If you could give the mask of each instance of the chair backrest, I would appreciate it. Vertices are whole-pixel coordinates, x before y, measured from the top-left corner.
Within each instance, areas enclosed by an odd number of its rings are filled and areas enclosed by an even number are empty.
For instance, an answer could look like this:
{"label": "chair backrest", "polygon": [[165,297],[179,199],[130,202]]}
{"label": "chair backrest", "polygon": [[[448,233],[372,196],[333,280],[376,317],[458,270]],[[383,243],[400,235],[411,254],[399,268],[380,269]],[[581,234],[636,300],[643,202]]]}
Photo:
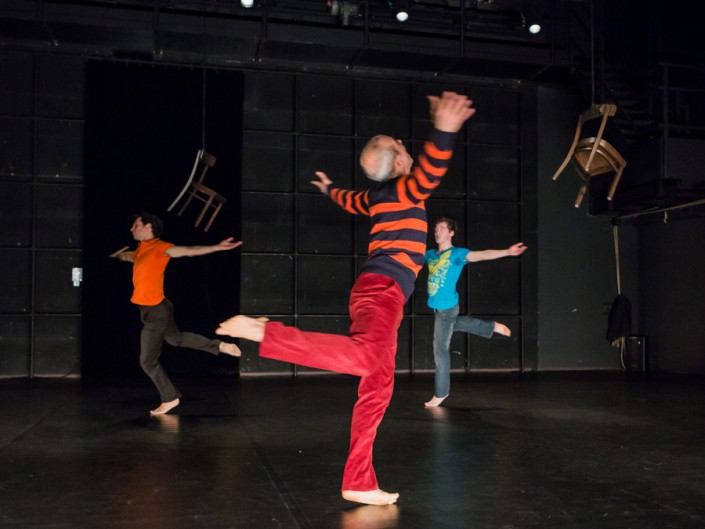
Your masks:
{"label": "chair backrest", "polygon": [[198,179],[198,183],[202,183],[208,169],[209,168],[214,166],[216,162],[216,157],[208,153],[204,150],[201,150],[200,158],[200,162],[203,166],[202,170]]}

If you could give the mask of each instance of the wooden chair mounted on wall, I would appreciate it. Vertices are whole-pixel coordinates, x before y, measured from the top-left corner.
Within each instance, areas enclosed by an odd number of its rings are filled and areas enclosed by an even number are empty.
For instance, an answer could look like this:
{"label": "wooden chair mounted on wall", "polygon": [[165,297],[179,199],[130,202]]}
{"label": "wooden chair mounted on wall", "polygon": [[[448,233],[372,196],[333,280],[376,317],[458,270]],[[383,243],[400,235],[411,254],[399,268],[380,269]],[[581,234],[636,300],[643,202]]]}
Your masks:
{"label": "wooden chair mounted on wall", "polygon": [[[215,165],[216,157],[200,149],[197,153],[196,158],[189,179],[179,195],[169,207],[167,211],[171,211],[186,193],[188,197],[176,215],[180,216],[184,212],[186,208],[194,198],[203,203],[203,207],[194,225],[196,228],[200,225],[209,210],[212,209],[212,213],[204,229],[205,233],[209,230],[213,222],[223,206],[227,201],[227,199],[203,183],[207,171]],[[194,180],[195,175],[199,167],[201,169],[198,178]]]}
{"label": "wooden chair mounted on wall", "polygon": [[[583,182],[575,202],[575,208],[579,207],[589,187],[591,177],[612,172],[615,173],[606,199],[612,200],[623,171],[626,166],[626,162],[616,149],[602,137],[608,118],[616,114],[616,105],[610,104],[593,104],[579,116],[574,139],[567,156],[554,175],[552,180],[556,180],[568,164],[572,160],[577,171]],[[583,124],[588,120],[602,117],[597,136],[580,139]]]}

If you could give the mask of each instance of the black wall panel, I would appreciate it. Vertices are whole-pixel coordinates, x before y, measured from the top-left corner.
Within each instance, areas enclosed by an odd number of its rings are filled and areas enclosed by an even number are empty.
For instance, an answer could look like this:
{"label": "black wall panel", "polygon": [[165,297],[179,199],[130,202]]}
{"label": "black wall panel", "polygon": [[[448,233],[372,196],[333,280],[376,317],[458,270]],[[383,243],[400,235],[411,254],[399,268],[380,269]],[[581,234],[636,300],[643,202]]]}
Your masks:
{"label": "black wall panel", "polygon": [[511,146],[481,145],[470,145],[467,170],[469,177],[469,196],[474,199],[506,201],[520,201],[520,152],[518,148]]}
{"label": "black wall panel", "polygon": [[352,140],[343,138],[320,136],[301,136],[298,141],[297,158],[298,162],[297,181],[297,191],[305,193],[320,193],[320,191],[309,182],[319,179],[315,175],[315,171],[323,171],[333,182],[335,187],[350,189],[353,185],[355,158],[353,150],[355,145]]}
{"label": "black wall panel", "polygon": [[472,100],[477,111],[468,123],[467,130],[469,143],[511,145],[518,145],[520,140],[519,128],[520,124],[519,115],[519,92],[514,90],[506,90],[482,87],[474,87],[467,93]]}
{"label": "black wall panel", "polygon": [[264,255],[244,253],[242,259],[242,268],[240,306],[243,313],[259,315],[284,314],[294,314],[294,259],[289,255]]}
{"label": "black wall panel", "polygon": [[349,79],[328,77],[308,76],[297,76],[297,124],[299,132],[341,135],[349,135],[353,133],[353,81]]}
{"label": "black wall panel", "polygon": [[32,340],[31,329],[31,316],[7,315],[2,315],[0,318],[0,377],[26,377],[30,375],[30,356],[28,353],[31,349]]}
{"label": "black wall panel", "polygon": [[369,81],[356,84],[355,97],[356,135],[368,138],[380,134],[388,135],[396,138],[403,139],[409,138],[411,134],[410,97],[410,88],[409,84],[381,81]]}
{"label": "black wall panel", "polygon": [[75,351],[80,350],[81,328],[81,318],[77,316],[41,316],[36,318],[35,339],[35,350],[33,371],[36,376],[57,376],[80,375],[80,360]]}
{"label": "black wall panel", "polygon": [[484,313],[489,314],[497,314],[516,315],[521,314],[521,261],[510,258],[506,258],[498,260],[474,263],[468,264],[470,312],[474,314]]}
{"label": "black wall panel", "polygon": [[334,314],[343,315],[348,313],[349,293],[352,287],[354,276],[354,264],[349,258],[343,257],[309,256],[300,256],[297,260],[297,306],[299,314]]}
{"label": "black wall panel", "polygon": [[0,56],[0,72],[2,72],[2,81],[0,85],[0,115],[25,116],[32,115],[34,108],[34,79],[35,59],[34,55],[27,53],[21,53],[3,52]]}
{"label": "black wall panel", "polygon": [[29,313],[32,308],[31,292],[32,272],[32,252],[28,250],[8,249],[0,249],[0,265],[3,271],[0,275],[0,313]]}
{"label": "black wall panel", "polygon": [[81,267],[81,250],[59,250],[51,251],[43,250],[36,253],[35,274],[35,312],[42,313],[60,314],[65,313],[81,313],[81,289],[73,285],[72,278],[72,268]]}
{"label": "black wall panel", "polygon": [[434,319],[432,315],[427,316],[416,316],[413,320],[413,324],[414,340],[413,344],[414,350],[414,370],[434,370],[433,343],[433,335]]}
{"label": "black wall panel", "polygon": [[505,248],[521,240],[520,210],[516,204],[509,203],[505,204],[497,203],[478,203],[470,203],[469,214],[471,219],[468,238],[469,248],[479,250],[492,248],[497,249]]}
{"label": "black wall panel", "polygon": [[504,337],[495,335],[490,341],[476,336],[469,336],[469,346],[468,365],[470,372],[474,369],[496,369],[517,370],[521,368],[521,355],[522,323],[520,318],[492,317],[486,317],[482,319],[491,319],[507,325],[512,331],[512,337]]}
{"label": "black wall panel", "polygon": [[340,213],[334,210],[337,206],[326,196],[320,194],[316,196],[300,195],[297,200],[296,221],[297,245],[298,251],[302,253],[341,254],[352,254],[354,249],[353,232],[353,217],[340,209]]}
{"label": "black wall panel", "polygon": [[0,226],[0,246],[17,248],[30,246],[32,241],[33,190],[31,185],[26,183],[0,182]]}
{"label": "black wall panel", "polygon": [[77,182],[82,180],[83,174],[83,138],[84,130],[83,123],[77,121],[57,120],[40,120],[37,125],[37,170],[39,179],[45,181]]}
{"label": "black wall panel", "polygon": [[69,118],[83,118],[84,108],[84,72],[83,61],[82,57],[56,56],[43,56],[38,59],[37,78],[37,114],[46,117]]}
{"label": "black wall panel", "polygon": [[33,121],[28,119],[0,117],[0,177],[4,180],[30,180],[33,172]]}
{"label": "black wall panel", "polygon": [[244,81],[244,89],[243,122],[246,130],[289,131],[293,131],[295,118],[294,108],[295,90],[295,77],[291,75],[262,72],[248,72]]}
{"label": "black wall panel", "polygon": [[294,145],[294,137],[290,135],[255,132],[244,133],[243,142],[242,179],[242,191],[272,191],[289,193],[294,191],[294,172],[295,168]]}
{"label": "black wall panel", "polygon": [[243,197],[242,210],[242,236],[244,252],[294,252],[294,196],[281,194],[246,193]]}
{"label": "black wall panel", "polygon": [[54,248],[81,248],[83,244],[83,231],[82,227],[83,217],[83,190],[82,186],[66,185],[38,185],[37,189],[36,244],[43,247]]}

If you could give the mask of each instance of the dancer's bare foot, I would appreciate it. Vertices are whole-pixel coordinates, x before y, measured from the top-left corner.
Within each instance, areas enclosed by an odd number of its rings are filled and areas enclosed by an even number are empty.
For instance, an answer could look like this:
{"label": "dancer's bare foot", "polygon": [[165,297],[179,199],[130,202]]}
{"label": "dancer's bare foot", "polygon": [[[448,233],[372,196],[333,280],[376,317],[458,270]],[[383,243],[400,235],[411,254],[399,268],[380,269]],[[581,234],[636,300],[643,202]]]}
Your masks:
{"label": "dancer's bare foot", "polygon": [[390,505],[395,503],[399,497],[399,493],[389,493],[379,489],[369,491],[364,491],[342,490],[342,497],[349,501],[371,505]]}
{"label": "dancer's bare foot", "polygon": [[220,342],[219,347],[220,352],[231,356],[240,357],[241,355],[241,351],[237,345],[230,343],[224,342]]}
{"label": "dancer's bare foot", "polygon": [[497,333],[507,337],[511,336],[511,332],[509,328],[506,326],[500,323],[495,322],[494,329],[494,333]]}
{"label": "dancer's bare foot", "polygon": [[220,335],[226,335],[237,338],[243,338],[252,341],[259,342],[263,341],[266,318],[254,318],[242,315],[237,315],[221,323],[215,332]]}
{"label": "dancer's bare foot", "polygon": [[447,397],[447,395],[444,397],[440,398],[435,396],[430,400],[424,403],[425,407],[436,407],[440,405]]}
{"label": "dancer's bare foot", "polygon": [[160,415],[165,414],[180,404],[179,398],[178,398],[168,402],[163,402],[159,407],[155,409],[150,411],[150,415]]}

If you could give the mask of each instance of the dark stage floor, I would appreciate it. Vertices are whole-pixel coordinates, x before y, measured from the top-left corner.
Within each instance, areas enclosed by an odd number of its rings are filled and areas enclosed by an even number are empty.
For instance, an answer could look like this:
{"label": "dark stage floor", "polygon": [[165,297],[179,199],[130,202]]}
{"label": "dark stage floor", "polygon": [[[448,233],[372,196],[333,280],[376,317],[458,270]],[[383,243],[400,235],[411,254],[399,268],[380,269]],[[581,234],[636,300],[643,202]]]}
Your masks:
{"label": "dark stage floor", "polygon": [[94,528],[165,529],[196,528],[436,529],[611,528],[705,528],[705,389],[699,380],[640,381],[614,377],[570,379],[554,376],[496,380],[456,379],[447,406],[431,411],[422,406],[431,393],[431,377],[401,378],[377,439],[375,465],[382,488],[402,494],[396,507],[360,507],[340,499],[339,488],[347,447],[350,410],[355,398],[355,381],[347,377],[313,377],[290,379],[193,380],[180,382],[185,399],[175,415],[151,419],[146,411],[155,404],[155,391],[146,384],[90,386],[74,381],[0,381],[0,526],[11,528]]}

